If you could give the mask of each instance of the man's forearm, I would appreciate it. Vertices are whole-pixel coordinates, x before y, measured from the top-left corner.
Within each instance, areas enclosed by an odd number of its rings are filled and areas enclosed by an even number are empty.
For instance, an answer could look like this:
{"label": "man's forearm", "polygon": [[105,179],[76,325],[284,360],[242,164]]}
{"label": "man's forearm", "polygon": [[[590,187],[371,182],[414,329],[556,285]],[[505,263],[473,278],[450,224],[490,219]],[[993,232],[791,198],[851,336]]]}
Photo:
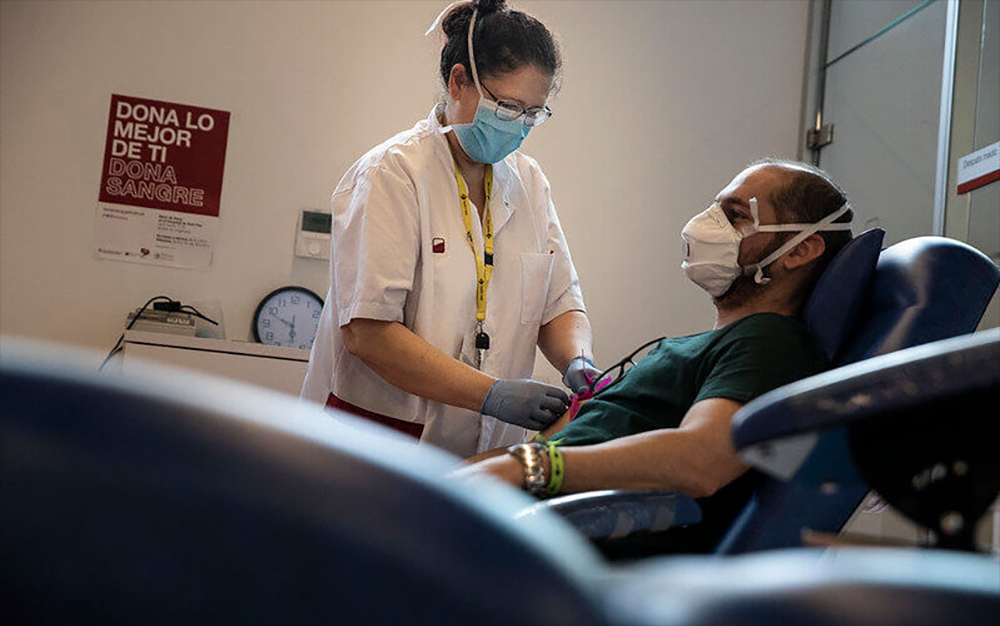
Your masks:
{"label": "man's forearm", "polygon": [[[651,431],[593,445],[563,447],[564,477],[560,493],[573,493],[606,489],[675,491],[696,498],[708,496],[737,478],[747,470],[747,466],[735,452],[729,434],[733,416],[742,404],[729,399],[713,398],[699,401],[689,409],[679,427]],[[508,456],[497,456],[468,467],[463,476],[484,473],[493,475],[515,486],[522,485],[521,467],[517,460]]]}
{"label": "man's forearm", "polygon": [[605,489],[619,489],[641,491],[674,491],[693,497],[706,497],[738,476],[746,469],[722,462],[712,463],[716,456],[708,447],[700,434],[676,429],[668,429],[635,435],[596,445],[564,448],[565,476],[562,489],[563,494]]}
{"label": "man's forearm", "polygon": [[[560,493],[564,494],[609,489],[620,489],[634,491],[676,491],[692,497],[703,497],[711,490],[701,473],[700,464],[693,464],[683,437],[674,437],[679,431],[671,430],[632,436],[610,442],[587,446],[561,447],[564,459],[564,479]],[[487,472],[517,487],[522,487],[521,465],[515,458],[503,454],[504,448],[470,459],[470,471],[478,470]],[[546,475],[550,472],[549,460],[547,456],[542,458]]]}
{"label": "man's forearm", "polygon": [[649,440],[650,433],[630,437],[595,445],[563,448],[565,475],[562,492],[572,493],[605,489],[619,489],[640,491],[659,490],[676,491],[687,493],[700,491],[696,479],[697,470],[686,462],[687,454],[682,436],[677,430],[659,433],[654,445]]}

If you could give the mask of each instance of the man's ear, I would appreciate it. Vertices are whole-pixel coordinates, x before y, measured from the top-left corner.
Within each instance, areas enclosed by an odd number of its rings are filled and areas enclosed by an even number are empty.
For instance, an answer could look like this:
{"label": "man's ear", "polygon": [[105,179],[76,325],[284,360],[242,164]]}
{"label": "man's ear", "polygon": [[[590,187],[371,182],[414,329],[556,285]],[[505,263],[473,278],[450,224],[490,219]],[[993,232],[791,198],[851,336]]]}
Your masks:
{"label": "man's ear", "polygon": [[463,89],[471,82],[463,64],[454,64],[449,75],[448,88],[449,94],[452,100],[459,100]]}
{"label": "man's ear", "polygon": [[825,241],[821,235],[813,233],[787,253],[784,257],[784,266],[787,271],[791,271],[809,264],[823,255],[825,251]]}

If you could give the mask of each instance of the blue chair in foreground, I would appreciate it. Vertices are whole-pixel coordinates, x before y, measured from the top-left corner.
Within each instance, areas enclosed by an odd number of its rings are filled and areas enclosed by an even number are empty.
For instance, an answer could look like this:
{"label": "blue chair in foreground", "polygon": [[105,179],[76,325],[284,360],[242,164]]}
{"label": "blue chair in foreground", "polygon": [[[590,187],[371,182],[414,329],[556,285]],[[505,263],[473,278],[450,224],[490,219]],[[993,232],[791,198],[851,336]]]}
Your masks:
{"label": "blue chair in foreground", "polygon": [[[947,623],[959,616],[964,625],[992,624],[1000,608],[1000,571],[994,558],[952,551],[852,550],[835,554],[799,549],[723,558],[667,557],[613,568],[560,517],[544,510],[516,523],[510,518],[531,501],[522,493],[483,477],[474,484],[458,484],[445,477],[458,460],[347,416],[338,421],[276,394],[171,370],[150,377],[110,380],[68,365],[65,351],[49,354],[5,342],[0,355],[0,600],[8,623],[143,624],[619,624],[678,626],[792,623],[896,626]],[[900,385],[891,410],[823,414],[789,429],[778,403],[760,399],[764,426],[774,419],[785,429],[776,434],[737,425],[737,438],[757,455],[762,444],[831,427],[845,428],[853,446],[880,442],[879,427],[912,421],[914,440],[926,443],[950,428],[980,428],[985,415],[962,409],[1000,389],[1000,364],[987,358],[1000,347],[1000,336],[962,338],[900,353],[799,391],[805,396],[822,387],[835,388],[845,402],[882,387],[881,372]],[[983,500],[961,496],[936,505],[941,495],[996,493],[996,458],[964,453],[959,457],[914,457],[900,477],[862,463],[862,473],[902,510],[914,495],[922,519],[936,519],[940,511],[973,516]],[[906,419],[934,401],[954,407],[954,417],[943,426],[932,407],[915,420]],[[931,466],[926,492],[907,487],[908,474]],[[909,379],[936,392],[916,398],[908,393]],[[966,365],[958,379],[939,375],[959,361]],[[949,485],[932,469],[940,462],[949,463]]]}
{"label": "blue chair in foreground", "polygon": [[[968,245],[947,238],[921,237],[902,242],[880,252],[884,231],[875,228],[858,236],[837,255],[819,280],[802,313],[803,321],[835,368],[911,347],[974,332],[1000,280],[1000,270],[989,258]],[[796,470],[776,471],[772,462],[752,497],[714,552],[732,554],[802,545],[803,532],[838,533],[873,485],[862,478],[855,468],[843,429],[810,432],[811,446],[794,452],[804,456]],[[532,511],[543,507],[561,514],[609,554],[635,555],[628,545],[632,538],[702,521],[696,501],[678,494],[605,491],[555,498],[533,506]],[[807,399],[793,397],[800,386],[791,385],[767,395],[786,399],[788,420],[806,420],[822,401],[822,392]],[[736,443],[739,451],[740,432],[764,433],[782,424],[769,419],[767,427],[757,424],[756,402],[750,403],[734,417]],[[782,448],[782,459],[793,452]],[[778,443],[768,443],[763,449],[773,449]]]}

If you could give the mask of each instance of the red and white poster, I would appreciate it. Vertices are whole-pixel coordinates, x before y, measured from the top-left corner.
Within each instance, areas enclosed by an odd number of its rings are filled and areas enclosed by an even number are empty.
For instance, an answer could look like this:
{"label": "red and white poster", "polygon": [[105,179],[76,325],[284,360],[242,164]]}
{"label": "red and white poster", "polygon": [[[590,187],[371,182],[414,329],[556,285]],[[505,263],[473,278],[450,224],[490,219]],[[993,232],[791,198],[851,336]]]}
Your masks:
{"label": "red and white poster", "polygon": [[996,142],[959,159],[957,171],[957,194],[964,194],[996,181],[1000,180],[1000,142]]}
{"label": "red and white poster", "polygon": [[148,264],[205,270],[210,266],[219,214],[230,112],[120,95],[112,95],[95,228],[95,253],[98,257]]}

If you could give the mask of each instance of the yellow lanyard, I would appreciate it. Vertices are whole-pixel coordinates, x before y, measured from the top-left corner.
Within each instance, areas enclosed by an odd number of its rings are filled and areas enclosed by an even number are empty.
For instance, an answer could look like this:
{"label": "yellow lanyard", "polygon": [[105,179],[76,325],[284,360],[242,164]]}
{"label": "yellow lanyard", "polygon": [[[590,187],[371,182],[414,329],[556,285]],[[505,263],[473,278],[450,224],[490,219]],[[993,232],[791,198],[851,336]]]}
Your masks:
{"label": "yellow lanyard", "polygon": [[477,273],[477,311],[476,318],[480,323],[480,329],[486,316],[487,290],[491,279],[493,268],[493,231],[490,207],[493,179],[492,165],[486,164],[484,180],[485,199],[484,218],[484,253],[481,258],[475,246],[472,230],[472,214],[467,186],[457,164],[455,170],[467,240],[475,257]]}

